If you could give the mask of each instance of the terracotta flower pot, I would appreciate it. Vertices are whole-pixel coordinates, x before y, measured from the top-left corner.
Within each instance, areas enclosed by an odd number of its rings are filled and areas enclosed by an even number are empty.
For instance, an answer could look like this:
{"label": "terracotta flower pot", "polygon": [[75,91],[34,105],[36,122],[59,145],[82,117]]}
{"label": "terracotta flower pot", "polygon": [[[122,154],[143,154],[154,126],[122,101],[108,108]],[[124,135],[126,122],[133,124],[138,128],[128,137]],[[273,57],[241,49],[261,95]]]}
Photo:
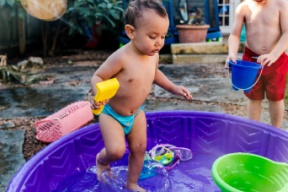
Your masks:
{"label": "terracotta flower pot", "polygon": [[209,27],[211,26],[207,25],[176,25],[177,30],[178,28],[179,39],[180,43],[188,43],[205,42],[206,40],[207,32]]}

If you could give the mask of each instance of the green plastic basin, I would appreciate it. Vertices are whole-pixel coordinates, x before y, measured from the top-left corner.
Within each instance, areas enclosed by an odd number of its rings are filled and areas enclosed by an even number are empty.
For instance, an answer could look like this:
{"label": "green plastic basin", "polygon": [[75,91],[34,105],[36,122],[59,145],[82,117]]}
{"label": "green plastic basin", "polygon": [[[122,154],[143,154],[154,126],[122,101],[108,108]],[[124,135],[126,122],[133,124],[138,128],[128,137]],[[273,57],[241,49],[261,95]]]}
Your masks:
{"label": "green plastic basin", "polygon": [[280,163],[276,162],[264,157],[252,154],[246,153],[232,153],[220,157],[213,163],[212,170],[212,175],[213,179],[222,192],[284,192],[288,192],[288,165],[285,163]]}

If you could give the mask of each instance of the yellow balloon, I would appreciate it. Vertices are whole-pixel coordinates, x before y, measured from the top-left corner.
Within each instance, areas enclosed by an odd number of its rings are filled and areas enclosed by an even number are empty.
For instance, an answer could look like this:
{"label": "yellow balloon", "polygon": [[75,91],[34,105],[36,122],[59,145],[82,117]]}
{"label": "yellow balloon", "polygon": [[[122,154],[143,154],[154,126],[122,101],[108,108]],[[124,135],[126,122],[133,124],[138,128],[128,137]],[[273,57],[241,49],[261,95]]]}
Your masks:
{"label": "yellow balloon", "polygon": [[25,10],[31,15],[39,19],[47,21],[51,21],[56,20],[62,17],[66,11],[67,7],[67,1],[65,0],[21,0],[21,3]]}

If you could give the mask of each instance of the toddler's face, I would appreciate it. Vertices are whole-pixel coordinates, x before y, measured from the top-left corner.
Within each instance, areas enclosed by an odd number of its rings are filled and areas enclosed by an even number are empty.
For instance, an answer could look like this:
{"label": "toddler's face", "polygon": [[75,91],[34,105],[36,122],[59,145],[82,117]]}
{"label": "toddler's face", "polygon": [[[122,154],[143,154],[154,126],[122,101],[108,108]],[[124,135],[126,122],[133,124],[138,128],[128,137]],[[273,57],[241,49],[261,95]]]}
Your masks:
{"label": "toddler's face", "polygon": [[155,55],[164,46],[165,36],[167,34],[169,25],[169,21],[168,17],[164,18],[160,16],[154,11],[150,10],[152,11],[146,11],[141,18],[137,20],[137,27],[135,30],[135,35],[134,42],[138,50],[143,54],[151,56]]}

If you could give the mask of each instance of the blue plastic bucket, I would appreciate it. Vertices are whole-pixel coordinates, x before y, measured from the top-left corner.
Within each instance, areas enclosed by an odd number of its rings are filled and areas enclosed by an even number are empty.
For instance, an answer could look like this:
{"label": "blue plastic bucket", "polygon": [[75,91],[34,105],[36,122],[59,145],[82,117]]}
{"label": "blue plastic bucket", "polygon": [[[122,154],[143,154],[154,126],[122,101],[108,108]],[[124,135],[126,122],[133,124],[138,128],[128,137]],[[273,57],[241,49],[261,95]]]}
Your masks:
{"label": "blue plastic bucket", "polygon": [[[258,81],[261,75],[264,67],[259,64],[252,62],[237,60],[236,59],[236,64],[231,61],[229,61],[229,65],[231,66],[232,76],[232,82],[229,75],[229,69],[228,72],[228,76],[231,82],[233,90],[237,91],[239,90],[243,90],[247,93],[250,92],[253,87]],[[262,69],[260,74],[256,82],[255,82],[259,69]]]}

